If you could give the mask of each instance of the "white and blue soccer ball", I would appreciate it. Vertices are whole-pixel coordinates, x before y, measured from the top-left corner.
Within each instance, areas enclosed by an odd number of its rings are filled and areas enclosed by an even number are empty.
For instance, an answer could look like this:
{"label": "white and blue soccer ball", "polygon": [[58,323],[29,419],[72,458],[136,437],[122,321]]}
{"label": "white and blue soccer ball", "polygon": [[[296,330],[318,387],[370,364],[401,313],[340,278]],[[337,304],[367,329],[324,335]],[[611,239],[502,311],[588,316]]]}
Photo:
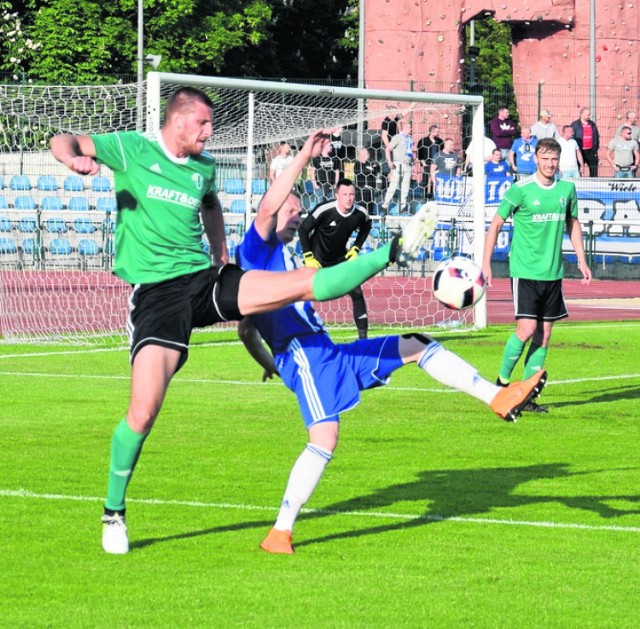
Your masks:
{"label": "white and blue soccer ball", "polygon": [[457,256],[442,261],[435,270],[432,280],[432,287],[435,298],[446,307],[455,310],[464,310],[472,307],[484,296],[486,289],[486,280],[480,268],[469,257]]}

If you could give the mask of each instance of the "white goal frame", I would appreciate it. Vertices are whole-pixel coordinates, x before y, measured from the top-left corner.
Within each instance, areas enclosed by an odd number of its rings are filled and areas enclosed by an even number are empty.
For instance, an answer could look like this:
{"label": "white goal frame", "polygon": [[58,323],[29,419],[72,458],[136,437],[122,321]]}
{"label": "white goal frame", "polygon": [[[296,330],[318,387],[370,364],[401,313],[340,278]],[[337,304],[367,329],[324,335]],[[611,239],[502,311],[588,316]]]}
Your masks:
{"label": "white goal frame", "polygon": [[[250,219],[250,192],[252,188],[254,149],[252,116],[253,112],[252,94],[256,92],[280,93],[290,95],[313,96],[355,100],[361,108],[362,99],[391,102],[411,102],[462,106],[471,108],[472,114],[471,138],[473,142],[472,156],[473,178],[473,220],[474,242],[473,252],[476,263],[481,266],[485,236],[485,182],[483,149],[484,127],[484,100],[482,96],[419,92],[349,88],[215,77],[169,73],[150,72],[147,76],[147,108],[146,123],[147,131],[158,131],[161,125],[162,103],[162,84],[243,91],[247,93],[248,118],[246,144],[246,156],[247,226]],[[486,294],[474,308],[474,327],[481,329],[487,326]]]}

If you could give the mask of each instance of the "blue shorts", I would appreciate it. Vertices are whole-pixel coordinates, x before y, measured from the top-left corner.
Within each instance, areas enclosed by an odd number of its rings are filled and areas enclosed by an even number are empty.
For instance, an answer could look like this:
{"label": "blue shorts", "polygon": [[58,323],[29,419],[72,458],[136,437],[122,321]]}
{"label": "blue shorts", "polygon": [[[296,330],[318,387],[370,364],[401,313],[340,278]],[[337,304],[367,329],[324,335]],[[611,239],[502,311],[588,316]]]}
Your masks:
{"label": "blue shorts", "polygon": [[359,392],[386,384],[391,373],[403,365],[398,348],[399,338],[394,336],[365,339],[346,344],[334,344],[327,335],[318,334],[296,338],[291,342],[287,352],[276,355],[276,365],[284,384],[296,394],[306,429],[317,423],[325,421],[339,421],[338,414],[356,406],[360,400]]}

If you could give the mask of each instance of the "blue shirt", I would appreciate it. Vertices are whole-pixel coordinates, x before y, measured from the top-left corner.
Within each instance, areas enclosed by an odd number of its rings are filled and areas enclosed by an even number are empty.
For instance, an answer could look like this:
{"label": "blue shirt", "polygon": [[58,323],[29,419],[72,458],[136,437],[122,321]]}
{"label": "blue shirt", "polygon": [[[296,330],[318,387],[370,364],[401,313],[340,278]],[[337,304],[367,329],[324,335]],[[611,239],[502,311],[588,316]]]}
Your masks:
{"label": "blue shirt", "polygon": [[517,138],[513,143],[511,150],[515,153],[516,159],[516,165],[518,170],[518,174],[523,175],[527,175],[535,173],[538,168],[534,159],[535,147],[538,141],[536,137],[530,137],[530,139],[525,141],[521,138]]}
{"label": "blue shirt", "polygon": [[[274,355],[285,352],[293,338],[314,334],[327,334],[322,321],[310,302],[302,301],[284,307],[277,311],[251,316],[251,320]],[[270,235],[267,241],[263,241],[252,222],[237,250],[237,263],[246,270],[288,271],[296,268],[291,252],[280,242],[274,230]]]}

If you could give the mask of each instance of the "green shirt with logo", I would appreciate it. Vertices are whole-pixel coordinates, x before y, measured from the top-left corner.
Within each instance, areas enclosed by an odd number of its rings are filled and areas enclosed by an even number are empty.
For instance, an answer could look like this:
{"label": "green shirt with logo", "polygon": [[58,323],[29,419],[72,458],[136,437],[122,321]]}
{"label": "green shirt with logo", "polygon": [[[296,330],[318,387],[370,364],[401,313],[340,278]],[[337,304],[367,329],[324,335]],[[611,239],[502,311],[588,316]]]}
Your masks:
{"label": "green shirt with logo", "polygon": [[497,211],[505,221],[513,216],[513,235],[509,253],[510,275],[514,278],[551,281],[563,278],[563,266],[562,249],[563,237],[568,218],[578,218],[578,204],[575,185],[567,180],[559,179],[549,186],[542,186],[534,175],[517,182],[508,189]]}
{"label": "green shirt with logo", "polygon": [[118,211],[116,223],[114,274],[132,284],[159,282],[208,268],[212,263],[202,247],[203,228],[199,216],[201,202],[212,203],[215,193],[215,162],[212,156],[205,152],[198,156],[177,158],[166,149],[159,134],[132,132],[117,132],[90,136],[95,146],[96,160],[110,168],[114,173],[115,189]]}

